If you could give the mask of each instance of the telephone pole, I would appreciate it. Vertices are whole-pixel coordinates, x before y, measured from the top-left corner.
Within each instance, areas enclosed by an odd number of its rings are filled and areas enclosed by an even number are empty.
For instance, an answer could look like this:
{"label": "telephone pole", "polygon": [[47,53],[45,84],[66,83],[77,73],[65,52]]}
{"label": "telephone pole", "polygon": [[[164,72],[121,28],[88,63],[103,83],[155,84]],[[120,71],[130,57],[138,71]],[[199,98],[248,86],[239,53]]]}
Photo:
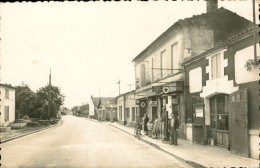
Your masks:
{"label": "telephone pole", "polygon": [[48,119],[52,118],[51,117],[51,112],[52,114],[51,109],[51,68],[50,70],[49,80],[48,93]]}

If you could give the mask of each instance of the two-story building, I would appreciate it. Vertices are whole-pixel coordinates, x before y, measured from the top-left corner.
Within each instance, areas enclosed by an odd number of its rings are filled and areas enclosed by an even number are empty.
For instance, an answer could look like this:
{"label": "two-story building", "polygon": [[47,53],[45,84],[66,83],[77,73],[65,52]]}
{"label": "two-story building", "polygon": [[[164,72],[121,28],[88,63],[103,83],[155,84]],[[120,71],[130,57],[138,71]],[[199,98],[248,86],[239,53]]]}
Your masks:
{"label": "two-story building", "polygon": [[12,87],[8,85],[2,84],[0,84],[0,126],[3,127],[4,127],[11,123],[15,122],[15,88]]}
{"label": "two-story building", "polygon": [[[186,116],[190,123],[192,129],[186,134],[187,138],[195,143],[217,145],[229,149],[232,153],[257,159],[259,158],[259,136],[260,132],[259,127],[259,110],[258,106],[259,102],[259,58],[260,54],[259,41],[258,35],[259,29],[255,32],[252,27],[234,36],[206,51],[194,57],[187,58],[184,63],[185,71],[185,86],[186,84],[185,93]],[[254,44],[256,44],[256,57],[254,53]],[[254,33],[256,38],[254,38]]]}
{"label": "two-story building", "polygon": [[118,123],[123,124],[121,125],[126,125],[134,127],[135,126],[136,118],[139,114],[137,112],[136,108],[135,95],[134,91],[131,91],[120,95],[116,97],[117,101],[117,109]]}
{"label": "two-story building", "polygon": [[162,108],[165,107],[168,113],[177,112],[181,125],[179,131],[180,137],[186,139],[186,132],[191,132],[191,127],[187,124],[189,119],[186,115],[185,97],[184,88],[189,86],[184,85],[185,76],[184,69],[182,66],[183,60],[204,52],[211,48],[215,45],[252,26],[252,23],[244,18],[224,8],[218,8],[217,1],[207,1],[207,13],[206,13],[182,20],[180,20],[175,23],[163,33],[137,56],[132,60],[135,64],[136,88],[136,93],[135,97],[139,104],[140,115],[143,116],[146,112],[151,120],[156,115],[161,117],[162,113]]}

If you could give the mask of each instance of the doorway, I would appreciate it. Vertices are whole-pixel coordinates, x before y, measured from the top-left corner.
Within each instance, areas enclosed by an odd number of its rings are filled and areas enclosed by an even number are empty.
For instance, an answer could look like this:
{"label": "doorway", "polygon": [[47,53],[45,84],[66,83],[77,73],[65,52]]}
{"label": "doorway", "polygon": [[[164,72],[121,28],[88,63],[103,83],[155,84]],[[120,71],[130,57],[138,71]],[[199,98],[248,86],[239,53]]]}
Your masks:
{"label": "doorway", "polygon": [[219,94],[215,96],[214,95],[211,99],[210,97],[210,135],[215,141],[216,145],[227,148],[229,148],[229,95],[225,94]]}

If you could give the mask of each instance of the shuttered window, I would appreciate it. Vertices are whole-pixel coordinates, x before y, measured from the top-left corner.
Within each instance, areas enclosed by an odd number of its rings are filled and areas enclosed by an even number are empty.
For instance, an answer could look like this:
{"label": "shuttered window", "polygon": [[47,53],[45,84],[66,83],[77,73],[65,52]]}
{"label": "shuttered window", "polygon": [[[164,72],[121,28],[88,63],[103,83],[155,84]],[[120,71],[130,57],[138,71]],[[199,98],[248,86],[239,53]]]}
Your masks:
{"label": "shuttered window", "polygon": [[135,107],[132,107],[132,121],[135,121]]}
{"label": "shuttered window", "polygon": [[9,121],[9,106],[5,106],[5,119],[4,117],[5,121]]}
{"label": "shuttered window", "polygon": [[143,64],[142,63],[140,67],[141,75],[140,73],[141,78],[140,85],[143,86],[145,85],[145,65]]}
{"label": "shuttered window", "polygon": [[220,77],[221,75],[221,55],[219,54],[217,54],[212,57],[211,58],[211,75],[212,79],[215,79]]}
{"label": "shuttered window", "polygon": [[9,89],[5,89],[5,98],[8,99],[9,99]]}

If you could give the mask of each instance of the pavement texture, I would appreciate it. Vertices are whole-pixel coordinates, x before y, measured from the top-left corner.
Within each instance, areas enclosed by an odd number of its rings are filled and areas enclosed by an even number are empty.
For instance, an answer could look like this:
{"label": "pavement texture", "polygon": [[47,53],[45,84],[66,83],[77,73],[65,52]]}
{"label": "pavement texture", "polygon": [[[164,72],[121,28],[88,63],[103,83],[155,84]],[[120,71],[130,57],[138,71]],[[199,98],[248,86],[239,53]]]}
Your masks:
{"label": "pavement texture", "polygon": [[[175,157],[179,160],[185,162],[194,167],[232,167],[260,168],[260,161],[255,159],[247,158],[232,154],[231,152],[224,148],[218,147],[219,146],[214,146],[194,144],[186,140],[178,139],[178,144],[177,146],[169,144],[169,141],[163,142],[159,139],[153,139],[145,135],[141,135],[140,140],[155,147],[156,148],[169,154]],[[118,124],[117,122],[111,123],[107,122],[107,124],[120,130],[134,137],[134,128]]]}
{"label": "pavement texture", "polygon": [[62,116],[63,124],[32,134],[1,144],[1,163],[3,168],[43,168],[48,167],[67,168],[95,168],[111,168],[122,168],[127,167],[133,168],[137,167],[144,168],[170,168],[191,167],[191,166],[181,161],[162,151],[155,148],[132,137],[118,129],[110,126],[102,122],[96,122],[83,118],[72,116]]}
{"label": "pavement texture", "polygon": [[9,132],[1,132],[0,135],[1,143],[5,143],[12,140],[26,136],[40,131],[54,127],[59,125],[62,124],[62,120],[60,120],[57,124],[53,125],[45,126],[27,127],[29,126],[19,129],[13,129]]}

